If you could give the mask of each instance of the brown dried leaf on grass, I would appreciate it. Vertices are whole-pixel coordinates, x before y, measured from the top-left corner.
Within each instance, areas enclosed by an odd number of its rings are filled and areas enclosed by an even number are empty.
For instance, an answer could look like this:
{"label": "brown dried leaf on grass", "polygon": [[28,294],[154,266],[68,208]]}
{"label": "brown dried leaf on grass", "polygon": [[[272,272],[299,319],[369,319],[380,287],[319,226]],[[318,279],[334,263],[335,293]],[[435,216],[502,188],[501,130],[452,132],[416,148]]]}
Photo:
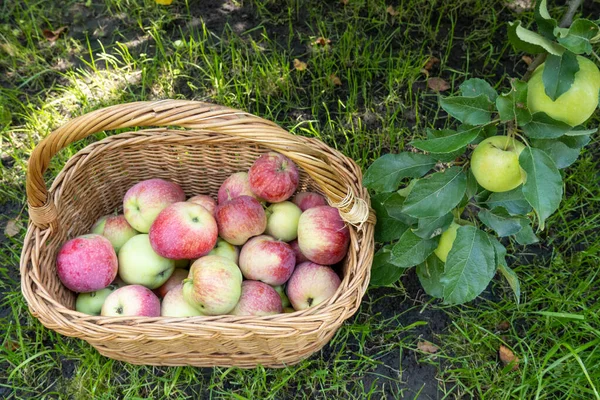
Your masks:
{"label": "brown dried leaf on grass", "polygon": [[427,86],[434,91],[439,92],[448,90],[451,86],[444,79],[437,77],[432,77],[434,78],[429,78],[427,81]]}
{"label": "brown dried leaf on grass", "polygon": [[513,371],[518,369],[519,367],[519,360],[515,355],[510,349],[503,345],[500,345],[499,351],[499,355],[500,359],[504,366],[507,366],[511,364],[513,365],[512,368]]}
{"label": "brown dried leaf on grass", "polygon": [[496,326],[496,330],[499,331],[508,331],[510,328],[510,323],[507,321],[502,321]]}
{"label": "brown dried leaf on grass", "polygon": [[53,31],[47,29],[43,29],[42,31],[42,35],[49,41],[53,42],[57,40],[60,36],[67,28],[67,26],[63,26]]}
{"label": "brown dried leaf on grass", "polygon": [[337,86],[341,86],[342,84],[342,82],[339,77],[338,78],[335,74],[331,74],[329,77],[332,83]]}
{"label": "brown dried leaf on grass", "polygon": [[303,71],[307,69],[307,63],[304,62],[299,60],[300,59],[294,59],[293,61],[294,69],[298,71]]}
{"label": "brown dried leaf on grass", "polygon": [[533,61],[532,57],[531,57],[527,55],[523,55],[521,59],[529,66]]}
{"label": "brown dried leaf on grass", "polygon": [[20,232],[21,226],[21,225],[17,220],[13,219],[12,219],[8,221],[4,230],[4,235],[7,237],[12,237],[16,235]]}
{"label": "brown dried leaf on grass", "polygon": [[438,352],[439,351],[439,347],[438,347],[434,344],[428,341],[419,341],[417,344],[417,348],[421,351],[425,352],[426,353],[434,354]]}
{"label": "brown dried leaf on grass", "polygon": [[440,59],[434,56],[430,56],[423,68],[424,69],[428,71],[430,71],[433,67],[434,66],[440,63]]}
{"label": "brown dried leaf on grass", "polygon": [[393,16],[397,16],[399,13],[399,11],[395,10],[395,8],[391,5],[389,6],[388,6],[386,10],[389,15]]}
{"label": "brown dried leaf on grass", "polygon": [[331,40],[323,37],[319,37],[311,44],[314,45],[318,45],[325,46],[331,44]]}

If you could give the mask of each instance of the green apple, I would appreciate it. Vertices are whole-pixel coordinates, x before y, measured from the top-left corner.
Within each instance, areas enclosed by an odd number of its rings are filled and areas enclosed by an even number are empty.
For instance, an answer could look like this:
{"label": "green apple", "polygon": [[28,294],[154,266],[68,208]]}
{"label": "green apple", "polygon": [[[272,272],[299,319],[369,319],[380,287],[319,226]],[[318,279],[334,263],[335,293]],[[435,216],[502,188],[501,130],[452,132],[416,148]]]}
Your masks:
{"label": "green apple", "polygon": [[280,241],[288,242],[297,238],[298,234],[298,222],[303,211],[295,204],[289,201],[283,201],[283,202],[271,204],[266,210],[265,213],[267,217],[267,225],[265,233]]}
{"label": "green apple", "polygon": [[239,255],[240,251],[238,247],[231,244],[219,237],[217,240],[216,246],[207,254],[210,255],[218,255],[227,258],[231,260],[238,265]]}
{"label": "green apple", "polygon": [[458,229],[460,225],[454,222],[452,222],[449,228],[441,234],[438,246],[434,251],[436,255],[441,261],[446,262],[448,254],[452,247],[453,243],[456,238]]}
{"label": "green apple", "polygon": [[119,286],[115,284],[111,284],[105,288],[94,292],[81,293],[77,296],[75,309],[80,312],[87,314],[96,316],[100,315],[103,304],[108,295],[115,291]]}
{"label": "green apple", "polygon": [[597,107],[600,88],[600,71],[594,63],[585,57],[577,56],[577,60],[579,64],[579,70],[575,75],[575,79],[569,90],[561,95],[554,101],[546,95],[542,77],[545,63],[539,66],[534,72],[528,83],[527,104],[529,109],[532,113],[539,112],[544,112],[553,119],[564,122],[572,126],[576,126],[582,124],[593,114]]}
{"label": "green apple", "polygon": [[526,173],[522,169],[519,164],[519,155],[526,148],[521,142],[507,136],[494,136],[482,141],[473,152],[471,156],[471,168],[474,176],[478,183],[484,188],[492,192],[502,192],[509,191],[521,185],[526,177]]}
{"label": "green apple", "polygon": [[150,289],[155,289],[159,287],[167,281],[175,269],[175,260],[165,258],[157,254],[151,246],[148,234],[141,234],[135,236],[125,243],[118,253],[119,269],[118,274],[123,281],[130,285],[142,285]]}
{"label": "green apple", "polygon": [[272,286],[279,295],[281,299],[282,305],[284,308],[287,307],[291,306],[291,305],[290,301],[285,292],[285,290],[284,285],[283,285]]}

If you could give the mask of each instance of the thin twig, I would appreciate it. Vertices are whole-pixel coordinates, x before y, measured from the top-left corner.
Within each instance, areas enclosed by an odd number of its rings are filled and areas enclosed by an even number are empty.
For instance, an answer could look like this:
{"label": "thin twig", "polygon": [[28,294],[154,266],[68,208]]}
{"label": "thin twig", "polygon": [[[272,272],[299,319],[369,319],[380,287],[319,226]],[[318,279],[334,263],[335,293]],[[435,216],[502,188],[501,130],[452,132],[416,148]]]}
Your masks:
{"label": "thin twig", "polygon": [[[583,2],[583,0],[570,0],[568,3],[568,9],[560,22],[559,26],[562,28],[566,28],[570,26],[572,22],[574,16],[577,11]],[[537,55],[530,65],[529,65],[525,74],[523,77],[523,81],[528,81],[535,70],[539,66],[546,60],[547,53],[544,53]]]}

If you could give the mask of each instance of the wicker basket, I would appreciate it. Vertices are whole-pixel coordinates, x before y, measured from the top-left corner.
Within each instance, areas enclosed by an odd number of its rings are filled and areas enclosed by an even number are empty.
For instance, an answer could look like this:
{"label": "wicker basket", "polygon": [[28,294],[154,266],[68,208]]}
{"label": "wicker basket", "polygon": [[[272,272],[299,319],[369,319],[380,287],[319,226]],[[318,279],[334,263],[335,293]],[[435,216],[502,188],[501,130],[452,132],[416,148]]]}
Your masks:
{"label": "wicker basket", "polygon": [[[227,366],[254,367],[258,365],[281,367],[296,363],[322,348],[345,320],[356,312],[368,284],[374,247],[373,240],[374,217],[367,192],[361,185],[361,170],[353,161],[315,139],[291,135],[273,123],[244,112],[201,102],[167,100],[155,102],[137,102],[101,109],[74,119],[52,133],[35,148],[28,165],[27,187],[30,221],[21,258],[22,290],[32,313],[43,325],[64,335],[84,339],[105,356],[135,364],[154,365]],[[339,290],[327,302],[300,312],[263,317],[222,316],[179,318],[157,317],[94,317],[74,311],[75,295],[61,284],[56,273],[55,259],[59,248],[66,240],[87,232],[96,219],[122,207],[122,199],[127,189],[140,180],[158,177],[171,180],[181,185],[188,196],[202,193],[215,195],[223,180],[234,172],[246,170],[260,154],[270,150],[280,152],[296,162],[300,171],[300,188],[320,191],[350,225],[351,247],[340,269],[343,279]],[[96,132],[136,126],[175,126],[188,129],[157,128],[119,134],[91,144],[71,158],[47,191],[43,175],[52,157],[65,146]]]}

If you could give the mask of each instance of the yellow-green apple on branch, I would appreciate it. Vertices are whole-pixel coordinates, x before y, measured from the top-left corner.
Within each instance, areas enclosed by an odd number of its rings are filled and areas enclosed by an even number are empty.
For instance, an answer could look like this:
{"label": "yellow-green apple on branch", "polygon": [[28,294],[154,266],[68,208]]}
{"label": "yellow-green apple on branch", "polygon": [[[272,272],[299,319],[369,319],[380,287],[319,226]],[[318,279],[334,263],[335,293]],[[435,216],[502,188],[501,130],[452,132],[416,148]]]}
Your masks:
{"label": "yellow-green apple on branch", "polygon": [[446,262],[448,254],[452,247],[453,243],[456,238],[458,228],[461,226],[455,222],[452,222],[449,228],[440,235],[440,239],[438,243],[438,247],[434,251],[435,254],[441,261]]}
{"label": "yellow-green apple on branch", "polygon": [[522,143],[515,139],[507,136],[493,136],[482,141],[473,152],[471,156],[471,169],[476,180],[483,188],[493,192],[502,192],[509,191],[521,185],[526,177],[526,173],[521,168],[519,162],[519,156],[525,147]]}
{"label": "yellow-green apple on branch", "polygon": [[579,71],[575,74],[575,78],[569,90],[561,95],[554,101],[546,94],[543,79],[543,73],[546,63],[544,63],[537,68],[532,75],[528,83],[527,105],[531,113],[543,112],[552,118],[572,126],[576,126],[581,124],[587,120],[595,111],[598,105],[598,100],[600,88],[600,72],[596,65],[590,60],[581,56],[577,56],[577,60],[579,65]]}

